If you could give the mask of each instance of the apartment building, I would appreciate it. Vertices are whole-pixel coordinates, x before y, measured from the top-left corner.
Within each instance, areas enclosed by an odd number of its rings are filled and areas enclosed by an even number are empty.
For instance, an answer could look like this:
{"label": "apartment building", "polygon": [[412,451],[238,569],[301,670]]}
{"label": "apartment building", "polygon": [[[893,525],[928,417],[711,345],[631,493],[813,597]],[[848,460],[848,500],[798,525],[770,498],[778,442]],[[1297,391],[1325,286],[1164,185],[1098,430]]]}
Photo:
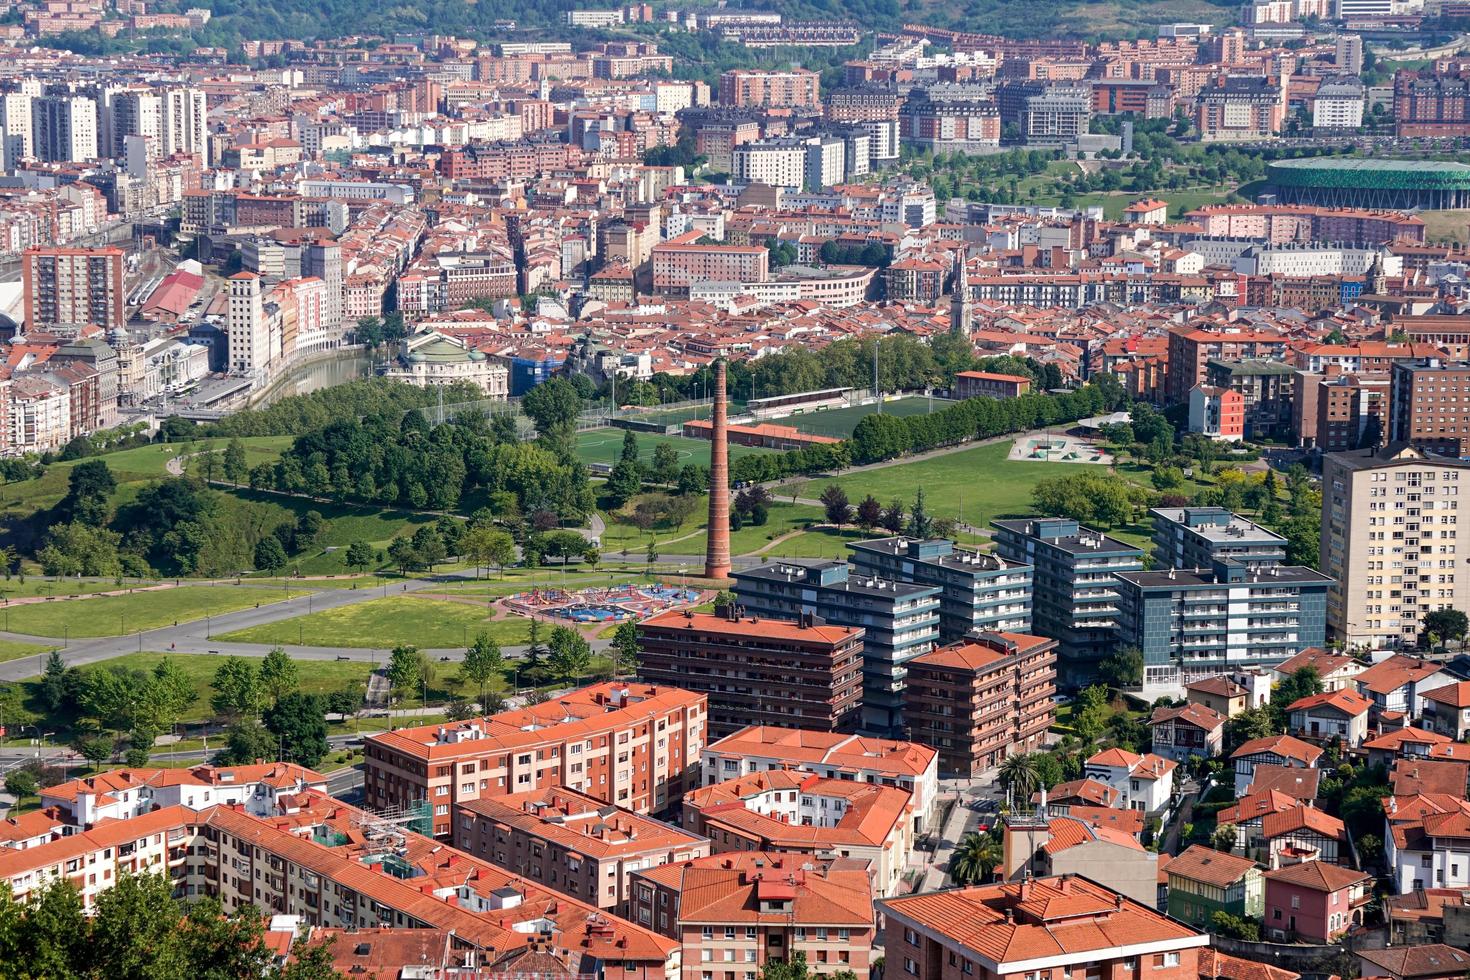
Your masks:
{"label": "apartment building", "polygon": [[788,618],[812,614],[832,625],[863,629],[863,730],[890,736],[901,731],[902,694],[906,662],[933,648],[938,636],[939,588],[851,574],[849,565],[837,561],[792,559],[734,572],[735,594],[747,611],[761,617]]}
{"label": "apartment building", "polygon": [[1178,569],[1211,567],[1216,560],[1227,558],[1251,568],[1281,564],[1285,559],[1285,538],[1221,507],[1152,508],[1155,567],[1172,567]]}
{"label": "apartment building", "polygon": [[709,855],[709,842],[666,823],[609,804],[594,797],[561,786],[466,802],[455,807],[452,846],[604,910],[622,911],[630,899],[629,880],[632,872]]}
{"label": "apartment building", "polygon": [[982,632],[909,661],[904,716],[910,737],[938,749],[942,774],[970,778],[999,765],[1006,757],[1039,750],[1055,717],[1056,640],[1020,634]]}
{"label": "apartment building", "polygon": [[326,791],[326,776],[294,764],[278,762],[231,767],[217,767],[206,763],[186,769],[150,768],[121,768],[65,782],[40,790],[40,802],[43,809],[55,808],[73,827],[88,828],[103,821],[126,820],[157,810],[180,805],[197,811],[215,805],[239,805],[258,817],[272,814],[286,797],[308,790]]}
{"label": "apartment building", "polygon": [[719,103],[729,106],[763,106],[773,108],[803,108],[816,109],[820,107],[820,75],[816,72],[799,68],[786,70],[732,69],[721,74],[719,85]]}
{"label": "apartment building", "polygon": [[861,706],[864,629],[824,624],[809,613],[792,620],[740,616],[737,607],[727,607],[711,614],[674,609],[639,623],[640,679],[658,686],[679,686],[707,698],[709,738],[719,738],[752,724],[829,731],[855,731],[861,719]]}
{"label": "apartment building", "polygon": [[833,779],[843,779],[900,788],[910,794],[916,833],[928,830],[937,812],[939,753],[932,747],[912,741],[898,741],[861,736],[758,726],[751,726],[708,745],[702,753],[703,785],[707,786],[744,775],[779,769],[791,769]]}
{"label": "apartment building", "polygon": [[[123,873],[153,872],[171,877],[177,898],[216,897],[228,913],[251,907],[266,914],[299,916],[305,925],[344,929],[393,928],[434,930],[446,945],[475,952],[485,967],[515,971],[531,955],[561,973],[594,974],[621,980],[674,980],[679,971],[678,943],[610,915],[592,905],[541,886],[323,794],[307,790],[266,820],[236,806],[170,807],[0,856],[0,877],[21,900],[62,875],[78,884],[85,909]],[[548,932],[557,938],[551,947],[542,940]]]}
{"label": "apartment building", "polygon": [[672,296],[687,296],[691,285],[716,281],[742,283],[765,282],[769,277],[769,250],[763,247],[716,244],[698,244],[701,232],[693,231],[654,246],[651,250],[652,271],[654,292]]}
{"label": "apartment building", "polygon": [[1186,403],[1191,388],[1206,381],[1208,362],[1213,358],[1225,362],[1257,358],[1280,358],[1285,355],[1289,338],[1271,331],[1209,329],[1187,325],[1171,328],[1168,333],[1166,383],[1166,399],[1170,405]]}
{"label": "apartment building", "polygon": [[1245,668],[1276,665],[1309,648],[1322,646],[1325,641],[1327,592],[1333,581],[1326,576],[1305,566],[1271,565],[1254,569],[1229,558],[1220,558],[1205,569],[1169,569],[1165,571],[1125,572],[1117,574],[1121,641],[1144,651],[1144,689],[1182,686],[1215,674],[1226,674]]}
{"label": "apartment building", "polygon": [[1032,633],[1058,640],[1058,674],[1065,687],[1081,686],[1095,675],[1097,664],[1120,643],[1117,574],[1142,570],[1143,551],[1064,518],[994,520],[996,551],[1002,558],[1033,566]]}
{"label": "apartment building", "polygon": [[825,857],[759,852],[729,852],[633,873],[629,918],[681,943],[685,980],[702,980],[706,975],[728,980],[757,977],[766,963],[804,955],[810,975],[821,977],[846,969],[861,977],[869,975],[875,929],[869,878],[865,862],[845,857]]}
{"label": "apartment building", "polygon": [[1082,876],[1063,876],[948,890],[881,901],[885,958],[894,975],[925,980],[950,980],[963,976],[986,980],[1030,976],[1109,978],[1145,975],[1153,980],[1198,980],[1201,953],[1209,947],[1209,936]]}
{"label": "apartment building", "polygon": [[75,248],[46,246],[27,249],[22,256],[22,276],[25,329],[29,331],[60,331],[72,333],[85,326],[94,325],[108,331],[126,326],[123,250],[117,247]]}
{"label": "apartment building", "polygon": [[777,851],[821,856],[839,854],[868,862],[873,894],[892,895],[901,889],[913,843],[913,809],[910,795],[902,789],[778,769],[745,776],[686,792],[683,804],[684,828],[709,839],[715,854],[731,851]]}
{"label": "apartment building", "polygon": [[1203,142],[1271,139],[1280,134],[1287,107],[1287,84],[1278,76],[1220,75],[1196,95],[1194,103],[1194,121]]}
{"label": "apartment building", "polygon": [[1323,456],[1323,508],[1320,567],[1334,580],[1327,594],[1327,624],[1330,637],[1349,646],[1373,649],[1416,645],[1425,615],[1441,608],[1470,609],[1470,577],[1462,569],[1470,560],[1470,537],[1462,542],[1457,536],[1459,477],[1470,469],[1470,462],[1432,455],[1410,446],[1391,444],[1380,450],[1359,450]]}
{"label": "apartment building", "polygon": [[852,565],[857,574],[939,588],[939,637],[943,640],[957,640],[973,632],[1028,633],[1031,625],[1032,568],[1027,564],[1011,561],[994,554],[958,548],[955,542],[945,539],[922,540],[901,536],[849,543]]}
{"label": "apartment building", "polygon": [[1385,441],[1389,443],[1407,443],[1433,454],[1458,458],[1470,453],[1470,363],[1444,361],[1436,357],[1419,361],[1401,361],[1393,364],[1390,377],[1389,414]]}
{"label": "apartment building", "polygon": [[451,832],[451,805],[560,785],[638,813],[663,812],[697,781],[697,765],[705,740],[705,696],[671,688],[616,682],[590,685],[546,703],[451,725],[428,725],[367,736],[363,800],[374,809],[432,805],[434,837],[447,837]]}

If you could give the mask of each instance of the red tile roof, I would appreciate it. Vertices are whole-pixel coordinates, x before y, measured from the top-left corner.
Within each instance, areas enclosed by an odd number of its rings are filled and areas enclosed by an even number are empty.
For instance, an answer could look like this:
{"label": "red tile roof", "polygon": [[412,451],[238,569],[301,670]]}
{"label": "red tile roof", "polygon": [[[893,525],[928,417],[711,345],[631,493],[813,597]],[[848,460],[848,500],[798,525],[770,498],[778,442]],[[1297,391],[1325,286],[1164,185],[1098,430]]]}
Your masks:
{"label": "red tile roof", "polygon": [[1338,891],[1359,883],[1371,881],[1372,875],[1317,860],[1310,860],[1264,873],[1268,882],[1278,882],[1325,892]]}
{"label": "red tile roof", "polygon": [[1254,861],[1197,844],[1191,846],[1165,865],[1165,869],[1169,874],[1221,888],[1227,888],[1258,867]]}

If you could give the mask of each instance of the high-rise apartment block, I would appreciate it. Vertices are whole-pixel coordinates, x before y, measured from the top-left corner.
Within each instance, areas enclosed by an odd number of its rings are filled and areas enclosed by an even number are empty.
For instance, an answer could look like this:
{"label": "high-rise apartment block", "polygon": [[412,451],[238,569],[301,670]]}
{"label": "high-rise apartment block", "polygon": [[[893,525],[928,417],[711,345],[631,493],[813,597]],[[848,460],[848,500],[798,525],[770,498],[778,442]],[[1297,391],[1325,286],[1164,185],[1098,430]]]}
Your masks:
{"label": "high-rise apartment block", "polygon": [[1386,443],[1408,443],[1438,455],[1460,457],[1470,452],[1470,363],[1444,361],[1436,358],[1417,361],[1399,361],[1392,364],[1389,397],[1389,417],[1386,436]]}
{"label": "high-rise apartment block", "polygon": [[942,640],[957,640],[976,631],[1027,633],[1031,622],[1032,567],[985,552],[957,549],[954,542],[943,539],[923,540],[899,536],[849,544],[852,565],[859,574],[939,587],[939,633]]}
{"label": "high-rise apartment block", "polygon": [[1458,539],[1460,475],[1470,473],[1470,461],[1432,455],[1412,446],[1393,443],[1381,450],[1360,450],[1323,456],[1323,512],[1321,536],[1321,568],[1335,580],[1327,595],[1327,625],[1329,638],[1356,647],[1382,648],[1415,644],[1427,614],[1443,608],[1470,609],[1470,540]]}
{"label": "high-rise apartment block", "polygon": [[719,100],[723,105],[744,106],[765,106],[775,108],[815,108],[820,106],[820,74],[810,70],[795,68],[789,70],[733,69],[721,74],[719,89]]}
{"label": "high-rise apartment block", "polygon": [[1285,538],[1221,507],[1177,507],[1152,509],[1156,566],[1177,568],[1209,568],[1217,559],[1228,558],[1250,567],[1265,566],[1282,563],[1287,555]]}
{"label": "high-rise apartment block", "polygon": [[641,655],[638,676],[649,683],[679,687],[708,697],[710,737],[722,737],[752,724],[830,731],[854,731],[860,722],[864,631],[860,628],[823,624],[807,613],[794,620],[741,616],[737,607],[729,607],[712,614],[673,609],[639,623]]}
{"label": "high-rise apartment block", "polygon": [[908,666],[904,717],[910,738],[938,749],[942,774],[969,778],[999,765],[1006,757],[1039,750],[1055,715],[1055,640],[1020,634],[987,632],[937,649],[912,660]]}
{"label": "high-rise apartment block", "polygon": [[812,614],[830,624],[863,629],[863,728],[876,734],[896,734],[902,731],[903,688],[906,662],[932,649],[938,638],[939,588],[854,573],[847,564],[837,561],[792,559],[734,572],[736,598],[752,615],[789,619]]}
{"label": "high-rise apartment block", "polygon": [[1095,674],[1097,663],[1119,645],[1117,573],[1143,570],[1143,551],[1065,518],[1039,518],[1023,520],[994,520],[996,552],[1005,559],[1033,566],[1032,633],[1059,640],[1060,674],[1066,686],[1082,685]]}
{"label": "high-rise apartment block", "polygon": [[35,247],[23,253],[22,265],[25,329],[73,331],[92,324],[108,331],[125,326],[124,251],[115,247],[94,248]]}
{"label": "high-rise apartment block", "polygon": [[33,132],[33,150],[36,157],[43,162],[90,162],[96,160],[99,154],[98,116],[96,103],[87,96],[59,94],[34,99],[31,104]]}
{"label": "high-rise apartment block", "polygon": [[1143,652],[1145,691],[1155,687],[1175,688],[1216,675],[1251,667],[1274,666],[1310,647],[1320,647],[1325,641],[1326,594],[1332,580],[1311,568],[1275,564],[1251,567],[1229,558],[1220,558],[1208,568],[1123,572],[1117,574],[1122,644],[1137,647]]}

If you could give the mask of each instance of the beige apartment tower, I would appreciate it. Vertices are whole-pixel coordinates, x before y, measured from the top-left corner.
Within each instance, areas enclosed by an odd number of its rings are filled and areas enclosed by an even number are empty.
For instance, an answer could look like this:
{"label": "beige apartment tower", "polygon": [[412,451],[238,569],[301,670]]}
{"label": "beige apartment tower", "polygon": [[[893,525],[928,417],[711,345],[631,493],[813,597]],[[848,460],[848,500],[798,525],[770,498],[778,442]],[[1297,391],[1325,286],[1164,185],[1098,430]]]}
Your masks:
{"label": "beige apartment tower", "polygon": [[1428,613],[1444,608],[1470,608],[1470,570],[1456,571],[1470,561],[1470,525],[1465,539],[1458,539],[1459,489],[1470,486],[1470,461],[1432,455],[1400,442],[1381,449],[1327,454],[1323,458],[1323,515],[1321,535],[1321,570],[1334,580],[1327,593],[1327,636],[1351,647],[1371,648],[1413,646]]}

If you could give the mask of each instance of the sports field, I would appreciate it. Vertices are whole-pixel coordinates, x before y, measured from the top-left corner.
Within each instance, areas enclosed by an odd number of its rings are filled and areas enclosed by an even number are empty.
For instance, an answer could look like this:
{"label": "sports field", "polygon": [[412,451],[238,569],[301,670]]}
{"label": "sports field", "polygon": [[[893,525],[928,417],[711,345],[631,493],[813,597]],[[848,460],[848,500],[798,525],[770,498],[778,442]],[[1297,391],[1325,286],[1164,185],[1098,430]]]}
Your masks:
{"label": "sports field", "polygon": [[[578,435],[576,452],[579,459],[585,463],[615,464],[620,458],[625,430],[606,428],[583,432]],[[635,433],[638,442],[640,459],[651,464],[656,445],[670,443],[678,451],[681,463],[693,463],[704,466],[709,466],[710,450],[709,441],[673,436]],[[766,449],[731,445],[729,451],[732,459],[748,455],[772,452]]]}
{"label": "sports field", "polygon": [[[770,421],[776,424],[793,426],[803,432],[839,438],[848,438],[861,418],[879,411],[880,405],[873,404],[800,413]],[[936,398],[914,397],[884,403],[880,408],[884,413],[899,416],[925,415],[931,411],[938,411],[955,403],[948,400]]]}

